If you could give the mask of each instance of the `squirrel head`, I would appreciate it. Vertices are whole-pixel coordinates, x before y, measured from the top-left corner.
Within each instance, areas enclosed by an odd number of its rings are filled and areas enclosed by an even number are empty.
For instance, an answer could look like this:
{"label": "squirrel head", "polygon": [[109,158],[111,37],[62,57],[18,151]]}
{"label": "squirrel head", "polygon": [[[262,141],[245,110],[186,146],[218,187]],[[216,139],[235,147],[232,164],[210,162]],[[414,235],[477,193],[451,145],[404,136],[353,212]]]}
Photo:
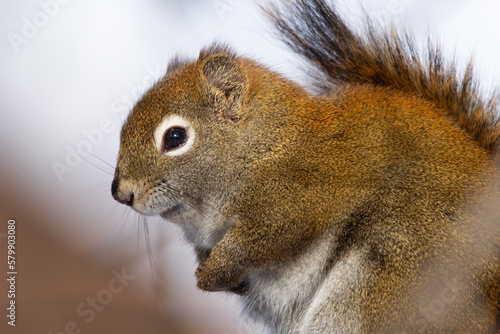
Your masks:
{"label": "squirrel head", "polygon": [[267,70],[248,59],[237,57],[227,48],[215,46],[201,52],[197,61],[182,63],[177,62],[167,70],[167,74],[146,93],[135,106],[122,128],[120,139],[120,148],[112,188],[112,195],[118,202],[128,205],[143,215],[159,215],[176,223],[187,224],[204,216],[212,216],[223,212],[224,204],[229,202],[228,196],[233,196],[249,157],[242,153],[244,144],[253,136],[247,134],[253,119],[261,117],[253,114],[249,102],[260,84],[251,86],[249,68],[263,72]]}

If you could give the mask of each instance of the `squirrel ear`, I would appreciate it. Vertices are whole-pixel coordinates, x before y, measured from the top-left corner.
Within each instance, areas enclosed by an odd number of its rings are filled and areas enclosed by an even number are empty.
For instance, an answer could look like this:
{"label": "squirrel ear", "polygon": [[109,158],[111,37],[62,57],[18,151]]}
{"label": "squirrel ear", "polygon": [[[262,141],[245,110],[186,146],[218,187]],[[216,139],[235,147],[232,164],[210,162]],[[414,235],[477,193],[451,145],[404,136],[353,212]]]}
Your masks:
{"label": "squirrel ear", "polygon": [[247,78],[240,65],[237,59],[225,53],[216,53],[208,56],[200,61],[200,67],[201,75],[204,79],[203,82],[206,86],[210,99],[215,105],[216,109],[221,111],[223,117],[228,120],[234,122],[238,121],[241,115],[241,106],[243,98],[247,90],[248,82]]}

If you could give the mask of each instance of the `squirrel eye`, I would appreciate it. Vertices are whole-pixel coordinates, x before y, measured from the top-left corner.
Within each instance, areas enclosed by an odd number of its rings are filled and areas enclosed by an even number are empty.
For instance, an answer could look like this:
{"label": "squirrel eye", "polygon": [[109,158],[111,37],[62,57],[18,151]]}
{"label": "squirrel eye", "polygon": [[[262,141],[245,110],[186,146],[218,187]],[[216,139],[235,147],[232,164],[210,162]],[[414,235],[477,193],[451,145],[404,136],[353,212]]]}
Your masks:
{"label": "squirrel eye", "polygon": [[153,134],[154,144],[159,153],[166,156],[179,156],[184,154],[192,148],[195,142],[196,136],[195,129],[192,123],[185,118],[175,114],[166,116],[157,126]]}
{"label": "squirrel eye", "polygon": [[187,140],[187,133],[186,129],[177,127],[173,127],[166,131],[164,138],[165,150],[166,151],[174,149],[179,147],[185,144]]}

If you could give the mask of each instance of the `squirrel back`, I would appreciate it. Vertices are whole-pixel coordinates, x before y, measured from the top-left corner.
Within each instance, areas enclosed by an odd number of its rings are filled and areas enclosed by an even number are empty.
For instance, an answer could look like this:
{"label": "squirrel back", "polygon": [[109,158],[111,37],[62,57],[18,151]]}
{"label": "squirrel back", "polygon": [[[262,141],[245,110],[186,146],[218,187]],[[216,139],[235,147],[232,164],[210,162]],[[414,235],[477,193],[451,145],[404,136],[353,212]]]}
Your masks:
{"label": "squirrel back", "polygon": [[369,84],[391,88],[432,101],[486,149],[494,153],[498,150],[500,139],[499,95],[496,91],[489,98],[483,99],[471,60],[462,75],[457,72],[456,65],[447,61],[437,46],[429,42],[426,53],[422,56],[409,33],[402,35],[397,33],[394,27],[389,31],[382,30],[379,26],[368,18],[363,36],[358,35],[339,17],[338,13],[322,0],[311,1],[296,1],[281,7],[275,5],[265,10],[268,17],[277,29],[278,35],[291,49],[304,58],[311,71],[311,80],[315,88],[324,93],[334,90],[336,85],[355,84]]}
{"label": "squirrel back", "polygon": [[482,100],[470,65],[461,78],[453,66],[446,63],[437,49],[429,47],[427,60],[423,60],[408,36],[400,37],[394,32],[381,32],[370,22],[365,37],[352,32],[331,7],[321,0],[299,0],[270,8],[266,12],[285,41],[307,61],[317,94],[313,93],[251,59],[239,56],[228,46],[215,44],[201,51],[197,60],[173,60],[165,76],[140,99],[123,126],[112,192],[115,199],[145,215],[158,215],[181,226],[197,253],[199,264],[196,274],[198,287],[206,291],[227,291],[241,295],[249,313],[279,333],[382,332],[447,332],[480,333],[496,331],[500,324],[500,228],[498,223],[500,198],[497,156],[500,135],[497,98]]}

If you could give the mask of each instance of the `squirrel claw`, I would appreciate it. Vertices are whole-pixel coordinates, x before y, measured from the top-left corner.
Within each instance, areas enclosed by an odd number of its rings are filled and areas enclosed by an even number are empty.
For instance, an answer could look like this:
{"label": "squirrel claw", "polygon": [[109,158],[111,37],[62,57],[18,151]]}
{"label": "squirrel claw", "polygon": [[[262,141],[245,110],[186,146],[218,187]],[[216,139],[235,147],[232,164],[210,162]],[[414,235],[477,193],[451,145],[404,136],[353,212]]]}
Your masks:
{"label": "squirrel claw", "polygon": [[243,281],[239,286],[231,288],[229,290],[234,293],[238,295],[243,296],[247,294],[249,290],[249,285],[247,281]]}

